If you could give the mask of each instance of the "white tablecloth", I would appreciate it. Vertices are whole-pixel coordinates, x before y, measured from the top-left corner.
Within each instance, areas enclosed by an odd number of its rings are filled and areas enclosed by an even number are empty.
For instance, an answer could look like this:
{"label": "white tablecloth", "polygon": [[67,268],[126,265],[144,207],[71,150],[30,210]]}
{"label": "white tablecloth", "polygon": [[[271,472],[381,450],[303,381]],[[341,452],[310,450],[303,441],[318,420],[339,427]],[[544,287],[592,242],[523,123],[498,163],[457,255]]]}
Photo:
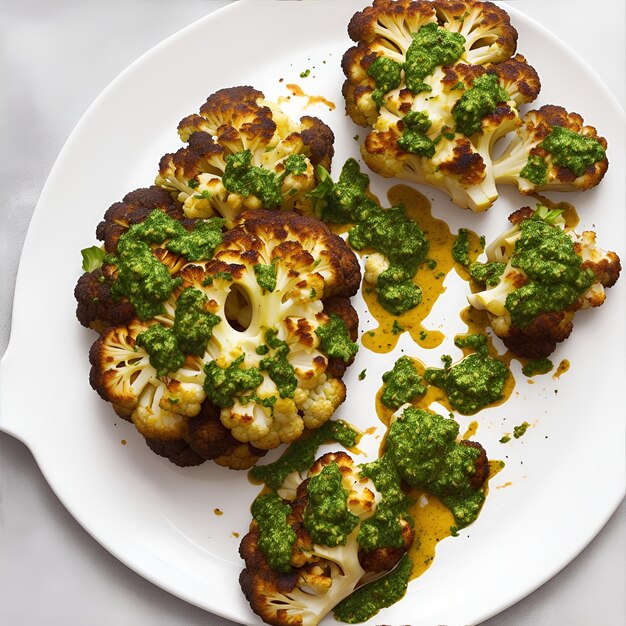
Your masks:
{"label": "white tablecloth", "polygon": [[[9,342],[12,296],[20,251],[32,212],[52,164],[78,118],[100,91],[130,62],[167,36],[209,12],[230,3],[225,0],[0,0],[0,355]],[[11,626],[112,626],[232,625],[229,621],[207,613],[172,596],[136,575],[101,548],[73,519],[55,497],[25,446],[0,432],[0,624]],[[607,626],[626,624],[625,594],[626,510],[624,503],[598,536],[569,566],[527,598],[485,623],[491,626],[511,626],[531,624],[581,626],[600,624]],[[588,61],[624,105],[624,0],[518,0],[510,3],[554,32]],[[276,36],[280,36],[280,25],[271,26]]]}

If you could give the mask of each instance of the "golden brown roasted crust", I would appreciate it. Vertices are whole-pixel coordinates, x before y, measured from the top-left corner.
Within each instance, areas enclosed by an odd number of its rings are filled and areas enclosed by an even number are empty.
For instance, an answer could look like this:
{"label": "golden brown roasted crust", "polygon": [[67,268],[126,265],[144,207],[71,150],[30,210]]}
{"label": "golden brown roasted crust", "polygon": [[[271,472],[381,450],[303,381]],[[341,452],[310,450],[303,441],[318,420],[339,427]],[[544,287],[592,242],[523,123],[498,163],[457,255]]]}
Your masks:
{"label": "golden brown roasted crust", "polygon": [[486,166],[482,157],[473,147],[470,141],[466,138],[456,138],[453,150],[453,159],[442,162],[439,166],[440,171],[454,175],[463,185],[472,185],[480,183],[485,177]]}
{"label": "golden brown roasted crust", "polygon": [[[316,248],[321,245],[326,259],[335,272],[335,278],[331,284],[326,284],[323,300],[335,296],[349,297],[355,294],[359,287],[361,278],[360,265],[356,256],[341,237],[331,232],[324,223],[314,218],[289,212],[257,210],[245,212],[239,217],[235,228],[225,233],[223,247],[226,248],[230,246],[242,247],[242,238],[251,249],[259,249],[260,243],[253,240],[266,241],[297,241],[304,249],[298,251],[298,254],[308,254],[306,247]],[[277,246],[273,249],[278,255],[287,249]]]}
{"label": "golden brown roasted crust", "polygon": [[515,56],[501,63],[489,64],[484,67],[488,73],[495,73],[506,88],[508,86],[514,84],[521,97],[521,102],[528,103],[533,102],[539,95],[541,88],[541,84],[540,79],[535,69],[528,64],[524,56],[520,54],[516,54]]}
{"label": "golden brown roasted crust", "polygon": [[475,472],[469,479],[472,489],[476,490],[480,489],[489,477],[489,463],[486,451],[479,442],[467,440],[463,440],[459,443],[467,447],[473,448],[479,451],[479,455],[475,461]]}
{"label": "golden brown roasted crust", "polygon": [[181,204],[173,201],[168,192],[156,186],[146,188],[139,188],[125,195],[122,201],[112,204],[106,212],[103,219],[96,228],[96,238],[103,242],[107,253],[113,254],[117,253],[117,243],[121,235],[133,224],[142,223],[153,210],[158,209],[164,212],[172,218],[180,221],[189,229],[195,220],[187,220],[181,209]]}
{"label": "golden brown roasted crust", "polygon": [[515,28],[511,25],[509,16],[504,10],[492,3],[475,0],[436,0],[433,4],[437,15],[438,23],[443,26],[447,22],[451,22],[464,16],[475,9],[480,12],[480,20],[476,20],[475,25],[472,29],[479,28],[497,32],[496,42],[506,57],[514,56],[516,50],[518,34]]}
{"label": "golden brown roasted crust", "polygon": [[362,550],[359,551],[358,556],[361,567],[368,572],[381,572],[388,571],[394,568],[399,561],[409,549],[413,542],[415,533],[408,521],[404,520],[399,520],[402,527],[402,535],[403,545],[397,548],[388,547],[375,549],[367,552]]}
{"label": "golden brown roasted crust", "polygon": [[316,117],[308,116],[302,116],[300,121],[304,129],[300,134],[303,144],[307,147],[306,153],[313,165],[320,165],[330,171],[333,155],[334,157],[334,134],[330,127]]}
{"label": "golden brown roasted crust", "polygon": [[79,322],[84,326],[100,332],[110,326],[116,326],[125,324],[131,320],[135,315],[133,306],[125,297],[116,302],[111,295],[112,280],[107,273],[108,269],[107,266],[85,274],[80,276],[74,290],[74,296],[77,302],[76,315]]}
{"label": "golden brown roasted crust", "polygon": [[348,34],[353,41],[357,42],[361,41],[370,42],[377,37],[376,27],[380,20],[391,19],[405,24],[409,30],[417,30],[422,23],[435,17],[434,3],[418,0],[374,0],[372,5],[354,14],[348,25]]}
{"label": "golden brown roasted crust", "polygon": [[206,459],[197,454],[184,440],[165,441],[153,438],[145,438],[146,443],[152,452],[167,459],[174,464],[180,467],[185,467],[196,466],[204,463]]}

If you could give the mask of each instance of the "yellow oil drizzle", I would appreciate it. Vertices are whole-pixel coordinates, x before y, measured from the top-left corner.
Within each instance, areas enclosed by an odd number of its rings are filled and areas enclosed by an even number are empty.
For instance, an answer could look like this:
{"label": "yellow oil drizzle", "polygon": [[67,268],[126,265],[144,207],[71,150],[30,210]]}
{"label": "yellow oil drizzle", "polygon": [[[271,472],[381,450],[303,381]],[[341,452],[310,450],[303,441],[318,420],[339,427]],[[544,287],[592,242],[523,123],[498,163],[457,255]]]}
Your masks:
{"label": "yellow oil drizzle", "polygon": [[478,429],[478,422],[476,421],[472,421],[468,426],[465,432],[462,436],[462,439],[469,439],[475,435]]}
{"label": "yellow oil drizzle", "polygon": [[409,511],[415,522],[416,539],[409,550],[409,556],[414,564],[411,579],[415,579],[424,573],[431,565],[435,557],[436,547],[439,542],[452,534],[452,528],[455,524],[453,515],[448,508],[443,505],[439,499],[418,489],[411,489],[408,495],[415,502],[409,507]]}
{"label": "yellow oil drizzle", "polygon": [[[307,100],[305,107],[317,104],[322,104],[328,107],[328,109],[332,111],[336,108],[336,104],[323,96],[319,95],[310,95],[304,92],[304,91],[298,84],[288,83],[286,86],[293,96],[306,98]],[[280,104],[287,100],[289,100],[291,96],[282,96],[278,98],[278,103]]]}
{"label": "yellow oil drizzle", "polygon": [[451,253],[451,247],[455,236],[451,234],[449,227],[444,221],[434,218],[429,200],[421,193],[404,185],[395,185],[388,192],[389,203],[394,206],[403,203],[410,218],[416,221],[425,233],[430,245],[428,257],[436,262],[436,266],[432,269],[426,264],[421,264],[413,280],[422,289],[422,301],[418,306],[397,317],[390,314],[379,304],[375,292],[364,283],[363,296],[371,314],[379,324],[377,328],[363,335],[362,342],[365,347],[377,353],[387,353],[394,349],[400,336],[392,332],[394,320],[408,332],[416,343],[424,348],[431,349],[441,344],[444,336],[441,331],[424,327],[422,322],[428,315],[437,299],[445,290],[443,283],[446,275],[454,265]]}
{"label": "yellow oil drizzle", "polygon": [[555,372],[552,377],[555,380],[560,378],[564,373],[568,371],[570,367],[570,363],[568,359],[563,359],[559,364]]}

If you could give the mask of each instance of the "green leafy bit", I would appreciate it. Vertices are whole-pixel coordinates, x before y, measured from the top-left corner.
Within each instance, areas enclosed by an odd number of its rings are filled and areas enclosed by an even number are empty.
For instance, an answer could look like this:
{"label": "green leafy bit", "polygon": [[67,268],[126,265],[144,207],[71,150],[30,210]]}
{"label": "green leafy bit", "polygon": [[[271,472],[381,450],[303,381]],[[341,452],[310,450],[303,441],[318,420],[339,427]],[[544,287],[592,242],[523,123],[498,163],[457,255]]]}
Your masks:
{"label": "green leafy bit", "polygon": [[185,356],[180,349],[175,336],[172,331],[159,324],[154,324],[137,336],[136,343],[139,346],[144,348],[149,355],[150,364],[154,367],[159,377],[164,376],[169,372],[174,372],[182,366],[185,360]]}
{"label": "green leafy bit", "polygon": [[589,166],[604,159],[606,155],[605,150],[598,140],[592,137],[586,137],[560,126],[554,126],[551,132],[544,140],[541,145],[544,149],[553,155],[553,161],[556,166],[567,168],[577,176],[583,175]]}
{"label": "green leafy bit", "polygon": [[245,356],[241,355],[225,368],[220,367],[215,361],[211,361],[203,367],[206,375],[204,389],[209,400],[221,408],[233,407],[236,395],[257,388],[263,381],[263,376],[257,368],[242,368]]}
{"label": "green leafy bit", "polygon": [[254,479],[262,481],[272,490],[278,490],[282,485],[288,475],[294,471],[306,471],[314,462],[318,448],[327,441],[336,441],[348,449],[356,444],[358,433],[345,422],[338,420],[329,420],[319,428],[310,432],[291,444],[283,455],[275,462],[265,465],[258,465],[252,468],[251,474]]}
{"label": "green leafy bit", "polygon": [[456,130],[469,137],[481,129],[482,120],[485,116],[494,112],[498,103],[509,101],[508,91],[501,87],[497,75],[493,74],[484,74],[474,79],[471,89],[465,92],[452,108],[452,113],[456,123]]}
{"label": "green leafy bit", "polygon": [[340,358],[346,363],[352,360],[358,351],[358,345],[350,339],[350,333],[344,321],[336,313],[331,313],[329,322],[318,327],[315,331],[320,340],[320,346],[323,352],[330,358]]}
{"label": "green leafy bit", "polygon": [[202,291],[192,287],[187,287],[180,295],[176,303],[175,319],[172,329],[182,353],[200,356],[204,354],[208,340],[211,338],[213,327],[221,321],[220,317],[207,310],[208,298]]}
{"label": "green leafy bit", "polygon": [[341,622],[353,624],[367,621],[375,615],[383,608],[391,606],[400,600],[406,593],[413,569],[413,564],[406,553],[391,572],[376,580],[359,588],[335,606],[333,610],[335,618]]}
{"label": "green leafy bit", "polygon": [[486,344],[486,338],[480,334],[469,335],[463,339],[457,338],[454,343],[459,347],[472,347],[476,352],[467,356],[453,367],[447,359],[444,369],[434,368],[427,368],[423,376],[427,382],[444,390],[452,407],[464,415],[473,414],[484,407],[503,398],[504,386],[510,374],[509,370],[498,360],[489,356]]}
{"label": "green leafy bit", "polygon": [[93,246],[81,250],[82,260],[82,269],[86,272],[91,272],[101,267],[103,264],[106,254],[104,250],[97,246]]}
{"label": "green leafy bit", "polygon": [[366,369],[364,369],[359,373],[358,378],[361,382],[363,380],[366,378]]}
{"label": "green leafy bit", "polygon": [[265,209],[273,209],[279,206],[283,199],[281,188],[281,179],[274,171],[258,166],[252,165],[252,154],[249,149],[226,157],[226,165],[222,181],[227,190],[245,197],[252,195],[258,198]]}
{"label": "green leafy bit", "polygon": [[286,358],[289,353],[289,346],[285,341],[278,339],[276,330],[270,329],[265,334],[266,343],[273,351],[271,356],[267,356],[260,361],[259,368],[268,372],[270,378],[276,384],[281,398],[292,398],[298,385],[298,381],[295,375],[295,371],[293,367]]}
{"label": "green leafy bit", "polygon": [[410,402],[418,396],[426,393],[426,386],[422,384],[422,379],[417,370],[414,363],[411,358],[405,355],[400,357],[395,363],[392,370],[385,372],[382,377],[384,383],[384,387],[381,396],[381,401],[387,408],[396,409],[406,403]]}
{"label": "green leafy bit", "polygon": [[342,486],[342,476],[337,464],[333,462],[324,467],[320,473],[310,479],[307,487],[308,495],[308,501],[303,514],[303,523],[313,542],[330,547],[346,544],[348,535],[359,524],[359,518],[348,510],[348,491]]}
{"label": "green leafy bit", "polygon": [[267,558],[269,565],[273,570],[285,573],[291,570],[290,562],[293,546],[296,540],[296,534],[288,522],[288,516],[291,512],[291,507],[274,494],[264,494],[257,497],[252,504],[252,514],[257,523],[259,531],[258,545]]}
{"label": "green leafy bit", "polygon": [[320,201],[319,214],[325,223],[354,223],[360,220],[368,211],[377,208],[377,203],[367,196],[367,190],[369,186],[369,177],[360,171],[359,163],[354,158],[349,158],[343,165],[338,181],[334,184],[329,175],[323,178],[322,182],[312,191],[308,195]]}

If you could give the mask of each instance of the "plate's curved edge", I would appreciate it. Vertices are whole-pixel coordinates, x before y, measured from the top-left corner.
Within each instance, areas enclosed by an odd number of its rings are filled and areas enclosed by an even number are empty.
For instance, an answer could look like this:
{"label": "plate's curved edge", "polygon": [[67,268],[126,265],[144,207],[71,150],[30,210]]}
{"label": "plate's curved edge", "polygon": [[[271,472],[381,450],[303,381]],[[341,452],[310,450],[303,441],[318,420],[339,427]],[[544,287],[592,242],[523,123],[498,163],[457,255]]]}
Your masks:
{"label": "plate's curved edge", "polygon": [[[51,181],[55,179],[57,172],[62,166],[66,154],[86,123],[97,108],[127,75],[131,73],[147,59],[161,49],[171,44],[171,41],[182,37],[190,30],[201,27],[204,22],[220,19],[226,14],[250,3],[253,0],[238,0],[231,4],[223,6],[183,27],[148,49],[128,65],[103,88],[79,118],[63,145],[47,177],[32,214],[24,240],[15,277],[15,288],[11,312],[12,320],[9,330],[9,338],[5,351],[0,360],[0,431],[14,437],[29,447],[33,451],[28,442],[28,435],[20,429],[20,421],[3,405],[7,394],[1,393],[3,382],[8,376],[11,361],[15,352],[12,329],[14,325],[16,304],[20,296],[21,277],[23,270],[23,258],[24,250],[28,249],[33,232],[36,228],[36,224],[42,211],[41,206],[45,205],[47,196]],[[5,389],[11,388],[4,383]]]}

